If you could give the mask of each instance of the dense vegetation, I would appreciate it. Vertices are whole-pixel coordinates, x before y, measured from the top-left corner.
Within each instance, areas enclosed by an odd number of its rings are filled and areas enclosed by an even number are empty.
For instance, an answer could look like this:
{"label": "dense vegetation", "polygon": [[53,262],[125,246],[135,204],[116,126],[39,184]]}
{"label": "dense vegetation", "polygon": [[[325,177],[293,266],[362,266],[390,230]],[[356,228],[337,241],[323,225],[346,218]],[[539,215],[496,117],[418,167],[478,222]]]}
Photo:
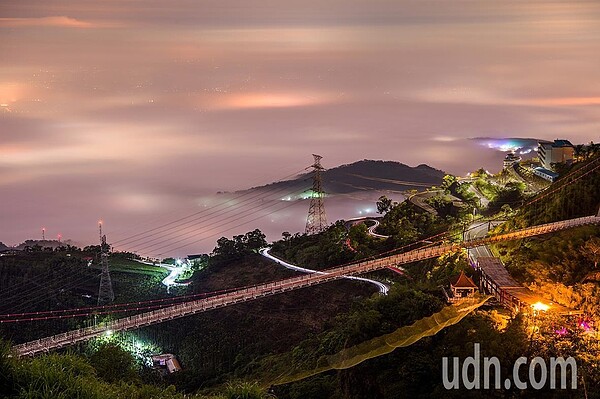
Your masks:
{"label": "dense vegetation", "polygon": [[301,234],[290,235],[284,232],[282,240],[273,243],[272,253],[294,263],[319,270],[359,260],[401,247],[446,230],[457,219],[451,218],[438,218],[422,210],[408,202],[393,203],[383,196],[376,205],[386,213],[381,218],[378,233],[390,236],[383,240],[369,236],[365,223],[352,224],[341,221],[336,222],[321,234],[309,236]]}
{"label": "dense vegetation", "polygon": [[[3,299],[0,305],[0,313],[12,313],[31,312],[96,306],[100,274],[98,262],[99,246],[92,246],[81,249],[70,246],[58,247],[54,249],[34,246],[26,250],[12,255],[0,257],[0,290],[3,294]],[[116,253],[111,255],[111,264],[115,266],[111,274],[114,291],[118,293],[116,302],[121,303],[165,297],[169,296],[159,282],[167,273],[161,268],[142,264],[132,261],[133,254],[123,253]],[[75,319],[36,321],[35,328],[24,328],[22,323],[12,324],[0,323],[0,336],[18,343],[61,332],[68,328],[74,329],[89,325],[93,320]],[[96,321],[102,321],[106,316],[99,316]]]}
{"label": "dense vegetation", "polygon": [[[154,349],[177,354],[183,366],[183,371],[161,378],[127,353],[119,340],[91,344],[75,354],[45,356],[34,359],[9,358],[4,344],[0,358],[0,392],[8,397],[103,397],[176,398],[191,397],[266,398],[268,386],[254,384],[269,382],[268,365],[274,357],[287,364],[316,364],[318,359],[402,327],[440,310],[445,299],[439,287],[463,270],[472,275],[464,250],[407,266],[404,275],[385,270],[371,275],[393,285],[388,296],[376,296],[374,287],[360,282],[340,281],[262,299],[145,328],[123,337],[152,344]],[[600,397],[599,351],[597,341],[584,334],[577,319],[557,319],[547,314],[525,319],[490,305],[434,336],[343,371],[329,372],[270,389],[277,398],[340,398],[513,397]],[[521,183],[479,172],[471,182],[461,182],[449,175],[440,182],[441,196],[431,201],[438,215],[429,214],[408,202],[394,203],[383,196],[376,205],[382,215],[378,233],[390,236],[384,240],[369,236],[366,223],[351,224],[340,220],[321,234],[310,236],[284,232],[281,239],[273,244],[272,253],[294,263],[319,270],[377,255],[468,223],[471,219],[471,207],[482,207],[476,196],[483,195],[490,201],[489,214],[503,209],[501,216],[513,215],[512,209],[529,200]],[[501,244],[495,248],[515,278],[559,303],[586,311],[590,321],[600,318],[598,302],[600,275],[600,228],[586,227],[549,236]],[[503,376],[510,375],[514,361],[519,357],[575,356],[580,370],[580,388],[585,382],[586,391],[448,391],[442,386],[441,357],[446,356],[471,357],[474,343],[482,343],[482,356],[498,356]],[[256,251],[266,244],[264,235],[258,229],[244,235],[219,239],[212,254],[201,257],[190,288],[181,288],[175,293],[195,294],[266,282],[297,275],[259,256]],[[15,284],[28,284],[47,273],[49,283],[67,275],[82,275],[89,293],[96,293],[98,272],[83,259],[96,256],[97,248],[44,251],[33,247],[23,254],[0,258],[0,290],[9,289]],[[563,190],[551,191],[569,181],[568,175],[540,196],[538,201],[524,207],[500,230],[597,212],[600,195],[600,173],[591,173]],[[143,265],[137,271],[129,253],[112,257],[117,267],[113,276],[118,302],[168,296],[151,266]],[[50,309],[91,304],[82,288],[62,291],[50,283],[42,295],[50,299],[29,309]],[[1,327],[2,337],[26,340],[34,335],[32,327]],[[45,334],[68,325],[63,322],[36,325],[37,334]],[[464,200],[465,208],[450,206],[444,197],[450,194]],[[577,164],[569,171],[584,173],[594,159],[591,155],[587,161]],[[71,322],[72,327],[84,322]]]}
{"label": "dense vegetation", "polygon": [[115,346],[104,347],[98,350],[90,360],[76,354],[46,355],[30,359],[19,359],[9,356],[9,346],[0,340],[0,395],[4,398],[26,399],[30,398],[69,399],[75,398],[84,399],[236,399],[244,398],[251,399],[266,399],[272,396],[255,384],[241,383],[230,384],[218,394],[208,396],[196,394],[183,394],[176,392],[175,386],[162,384],[148,384],[142,383],[136,369],[135,361],[130,354]]}
{"label": "dense vegetation", "polygon": [[535,200],[522,208],[517,216],[507,224],[505,228],[521,227],[578,217],[597,214],[600,203],[600,170],[596,169],[600,164],[600,155],[585,162],[580,162],[564,168],[563,175],[545,192],[540,193]]}
{"label": "dense vegetation", "polygon": [[[582,309],[595,318],[600,319],[600,307],[597,302],[600,294],[598,262],[600,254],[600,227],[585,227],[556,233],[552,235],[532,238],[515,242],[508,242],[495,245],[496,250],[501,257],[513,276],[554,301],[574,309]],[[571,168],[564,171],[567,175],[551,186],[548,193],[542,193],[530,204],[520,209],[516,216],[503,226],[498,228],[497,233],[509,229],[564,219],[592,215],[598,212],[600,193],[600,170],[593,170],[598,164],[599,158],[593,158],[587,162],[576,164]],[[584,178],[576,179],[583,174]]]}

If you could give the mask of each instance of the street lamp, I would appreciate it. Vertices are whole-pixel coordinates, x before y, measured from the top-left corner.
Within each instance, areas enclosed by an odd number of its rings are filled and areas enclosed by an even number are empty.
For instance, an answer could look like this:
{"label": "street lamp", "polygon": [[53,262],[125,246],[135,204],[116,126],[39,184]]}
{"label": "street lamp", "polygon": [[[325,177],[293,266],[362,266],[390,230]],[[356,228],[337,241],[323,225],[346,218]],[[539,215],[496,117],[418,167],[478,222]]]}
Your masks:
{"label": "street lamp", "polygon": [[539,301],[532,305],[533,310],[537,312],[542,311],[549,311],[547,310],[551,307],[550,306]]}

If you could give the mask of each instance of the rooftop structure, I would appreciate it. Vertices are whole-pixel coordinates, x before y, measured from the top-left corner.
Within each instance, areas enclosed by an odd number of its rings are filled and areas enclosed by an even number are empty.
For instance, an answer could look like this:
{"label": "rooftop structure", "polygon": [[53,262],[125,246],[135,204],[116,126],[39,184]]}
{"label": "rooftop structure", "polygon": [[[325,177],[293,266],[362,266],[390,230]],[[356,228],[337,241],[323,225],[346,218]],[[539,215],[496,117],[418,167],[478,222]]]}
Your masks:
{"label": "rooftop structure", "polygon": [[558,174],[550,170],[540,167],[535,167],[534,169],[533,167],[533,172],[535,175],[540,177],[551,182],[554,182],[559,176]]}
{"label": "rooftop structure", "polygon": [[451,297],[444,289],[444,293],[445,293],[449,302],[452,303],[460,301],[463,299],[472,297],[478,290],[478,287],[471,278],[466,275],[463,270],[459,275],[450,280]]}
{"label": "rooftop structure", "polygon": [[514,152],[509,152],[505,157],[503,162],[503,166],[504,168],[508,168],[514,164],[520,161],[521,161],[521,157],[517,156]]}
{"label": "rooftop structure", "polygon": [[166,370],[170,374],[182,370],[181,366],[174,354],[167,353],[167,354],[156,355],[152,356],[153,366],[158,369]]}

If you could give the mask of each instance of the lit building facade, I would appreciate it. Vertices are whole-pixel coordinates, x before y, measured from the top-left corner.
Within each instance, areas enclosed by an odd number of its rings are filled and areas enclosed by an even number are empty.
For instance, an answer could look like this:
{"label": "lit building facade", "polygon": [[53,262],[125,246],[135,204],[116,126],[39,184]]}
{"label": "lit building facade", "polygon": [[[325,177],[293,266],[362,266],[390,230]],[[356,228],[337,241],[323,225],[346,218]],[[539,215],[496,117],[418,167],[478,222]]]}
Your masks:
{"label": "lit building facade", "polygon": [[537,168],[533,168],[533,172],[535,175],[540,177],[551,182],[553,182],[558,178],[558,174],[553,172],[550,170],[540,167],[535,167]]}
{"label": "lit building facade", "polygon": [[554,142],[540,142],[538,145],[538,156],[543,168],[550,170],[553,170],[552,164],[563,163],[571,163],[574,158],[574,146],[567,140],[554,140]]}
{"label": "lit building facade", "polygon": [[517,163],[521,161],[521,157],[517,156],[514,152],[509,152],[505,157],[503,162],[503,166],[505,169],[510,167],[516,163]]}

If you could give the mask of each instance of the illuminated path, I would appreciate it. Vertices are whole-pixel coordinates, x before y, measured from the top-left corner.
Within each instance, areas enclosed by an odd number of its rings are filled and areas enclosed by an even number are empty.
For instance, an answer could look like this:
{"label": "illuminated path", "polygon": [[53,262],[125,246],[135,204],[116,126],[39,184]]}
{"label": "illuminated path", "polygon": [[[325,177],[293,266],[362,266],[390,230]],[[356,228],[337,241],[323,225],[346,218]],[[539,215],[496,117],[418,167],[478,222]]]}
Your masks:
{"label": "illuminated path", "polygon": [[369,227],[368,228],[368,234],[376,238],[386,239],[390,236],[378,234],[374,231],[380,224],[379,220],[369,217],[359,217],[355,218],[346,220],[346,223],[354,224],[361,223],[372,222],[375,224]]}
{"label": "illuminated path", "polygon": [[[383,235],[379,234],[374,231],[380,224],[379,220],[373,218],[366,217],[356,218],[348,220],[347,222],[354,223],[358,222],[363,223],[371,221],[375,224],[368,228],[368,234],[376,238],[382,239],[386,239],[391,237],[387,235]],[[405,277],[407,277],[407,270],[401,267],[393,267],[391,266],[387,268],[392,271]]]}
{"label": "illuminated path", "polygon": [[[286,262],[274,256],[269,253],[270,248],[265,248],[260,251],[261,255],[291,270],[292,270],[304,273],[327,274],[326,272],[309,269],[297,266]],[[350,276],[342,276],[343,278],[370,283],[376,285],[382,295],[387,295],[389,288],[388,286],[380,282],[375,280],[358,277]]]}
{"label": "illuminated path", "polygon": [[[168,275],[162,280],[162,284],[166,286],[167,290],[173,286],[186,286],[190,284],[189,282],[183,283],[176,282],[179,276],[185,271],[183,267],[179,266],[179,267],[164,263],[160,263],[157,265],[170,271],[169,275]],[[135,260],[136,262],[144,264],[149,265],[155,266],[155,264],[153,263],[140,260]]]}
{"label": "illuminated path", "polygon": [[440,256],[445,253],[455,251],[461,248],[472,248],[496,242],[520,239],[559,231],[585,225],[600,224],[600,216],[585,217],[541,225],[491,237],[475,239],[454,244],[441,245],[418,249],[399,254],[372,260],[367,260],[345,266],[328,269],[325,274],[313,273],[283,280],[258,285],[231,292],[191,301],[119,319],[100,325],[71,331],[14,346],[14,351],[20,356],[34,355],[88,340],[115,331],[122,331],[131,330],[206,311],[310,286],[336,280],[351,275],[360,274],[388,267],[415,262]]}
{"label": "illuminated path", "polygon": [[380,222],[378,220],[374,219],[366,219],[369,221],[373,221],[374,223],[374,225],[370,226],[368,229],[368,233],[372,236],[377,238],[386,239],[390,236],[384,235],[380,235],[382,234],[375,233],[375,229],[380,225]]}

